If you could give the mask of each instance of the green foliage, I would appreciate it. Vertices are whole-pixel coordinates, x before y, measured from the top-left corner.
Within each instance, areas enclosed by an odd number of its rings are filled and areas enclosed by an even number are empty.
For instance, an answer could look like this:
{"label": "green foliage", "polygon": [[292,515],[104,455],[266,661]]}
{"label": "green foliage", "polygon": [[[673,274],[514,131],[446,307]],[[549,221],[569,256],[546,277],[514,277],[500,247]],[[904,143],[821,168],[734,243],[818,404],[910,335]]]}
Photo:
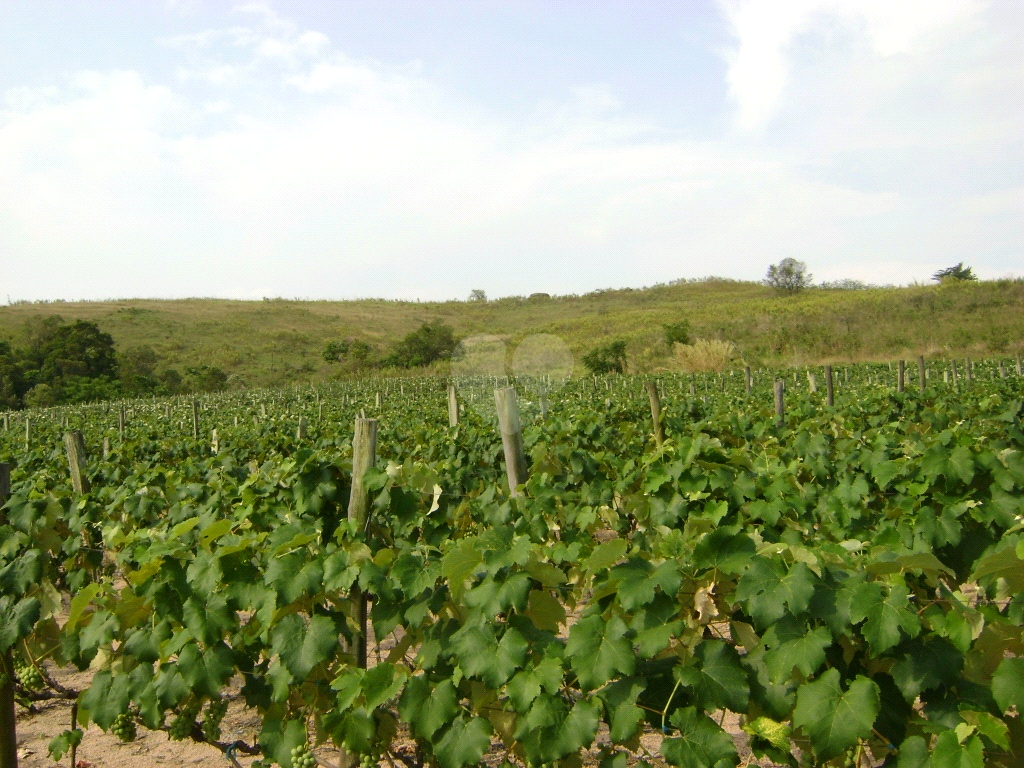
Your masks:
{"label": "green foliage", "polygon": [[978,279],[974,274],[971,267],[964,267],[962,261],[953,266],[942,269],[933,274],[932,279],[941,282],[945,280],[968,281],[977,281]]}
{"label": "green foliage", "polygon": [[406,335],[396,346],[393,352],[383,361],[383,365],[401,368],[424,367],[436,361],[448,359],[454,351],[457,343],[452,328],[444,323],[423,323],[418,329]]}
{"label": "green foliage", "polygon": [[340,341],[332,341],[327,344],[323,351],[322,356],[325,361],[334,363],[338,362],[348,354],[350,350],[350,343],[346,340]]}
{"label": "green foliage", "polygon": [[626,341],[619,339],[594,349],[583,356],[583,362],[590,372],[597,375],[612,373],[624,373],[626,364]]}
{"label": "green foliage", "polygon": [[227,374],[218,367],[205,364],[186,368],[185,384],[188,392],[219,392],[226,388],[228,380]]}
{"label": "green foliage", "polygon": [[790,258],[785,258],[776,265],[770,265],[765,280],[765,284],[783,294],[794,294],[812,286],[812,275],[808,273],[806,263]]}
{"label": "green foliage", "polygon": [[[26,449],[21,429],[0,430],[0,461],[12,464],[12,497],[0,513],[0,646],[16,656],[19,694],[50,682],[32,671],[36,662],[93,669],[92,684],[79,695],[79,719],[130,739],[138,728],[165,728],[176,739],[217,739],[228,695],[255,726],[264,764],[310,765],[311,734],[358,757],[363,768],[384,759],[401,732],[426,763],[461,768],[503,749],[519,765],[573,765],[596,752],[605,767],[637,762],[638,737],[659,731],[661,759],[672,765],[726,768],[739,762],[734,736],[715,721],[739,722],[756,756],[788,764],[837,765],[872,756],[899,765],[1018,766],[1024,689],[1024,531],[1019,524],[1024,490],[1024,379],[999,377],[994,361],[975,361],[973,384],[897,393],[887,365],[836,367],[836,408],[827,409],[800,376],[787,393],[787,424],[778,427],[770,400],[774,377],[793,379],[793,370],[756,374],[749,399],[741,376],[663,376],[665,439],[659,447],[650,434],[645,377],[620,376],[597,387],[583,378],[550,393],[546,419],[528,396],[519,402],[532,473],[514,500],[505,491],[500,434],[471,408],[455,430],[446,421],[447,380],[423,378],[380,379],[258,392],[223,392],[202,396],[204,421],[219,428],[219,453],[192,437],[181,401],[136,400],[122,440],[104,407],[86,404],[32,413],[32,442]],[[366,528],[345,521],[352,458],[350,424],[380,390],[403,394],[382,398],[377,468],[366,476],[373,508]],[[112,438],[109,458],[89,450],[90,494],[73,496],[61,444],[65,420],[82,428],[88,448]],[[369,599],[379,665],[358,670],[353,652],[359,630],[354,588]],[[64,753],[82,731],[67,731],[50,742],[53,754]],[[310,425],[303,440],[295,435],[299,417]]]}
{"label": "green foliage", "polygon": [[670,346],[676,343],[685,345],[691,343],[691,329],[689,321],[685,320],[681,320],[674,323],[664,324],[663,326],[665,343]]}

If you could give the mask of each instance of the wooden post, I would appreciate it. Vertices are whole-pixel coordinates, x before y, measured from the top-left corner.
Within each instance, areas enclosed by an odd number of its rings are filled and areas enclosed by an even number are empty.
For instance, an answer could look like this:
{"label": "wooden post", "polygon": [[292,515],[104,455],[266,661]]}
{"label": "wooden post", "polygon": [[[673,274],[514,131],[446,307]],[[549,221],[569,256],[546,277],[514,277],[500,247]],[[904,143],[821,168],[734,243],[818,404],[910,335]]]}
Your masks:
{"label": "wooden post", "polygon": [[511,387],[496,389],[494,394],[506,465],[507,476],[511,497],[519,496],[518,486],[525,482],[527,477],[527,468],[515,389]]}
{"label": "wooden post", "polygon": [[832,367],[829,364],[824,367],[824,372],[826,383],[826,392],[827,404],[830,408],[834,406],[834,387]]}
{"label": "wooden post", "polygon": [[954,390],[958,390],[959,386],[959,378],[955,358],[951,362],[951,371]]}
{"label": "wooden post", "polygon": [[25,424],[25,451],[29,450],[30,446],[31,438],[31,419],[26,415]]}
{"label": "wooden post", "polygon": [[9,414],[5,413],[3,416],[3,428],[5,432],[9,430]]}
{"label": "wooden post", "polygon": [[816,378],[814,373],[809,370],[808,369],[807,374],[809,389],[810,393],[817,393],[817,383]]}
{"label": "wooden post", "polygon": [[454,384],[448,384],[448,407],[449,423],[450,427],[458,426],[459,420],[459,414],[457,392]]}
{"label": "wooden post", "polygon": [[[370,504],[369,493],[365,484],[365,473],[376,464],[377,420],[357,417],[354,426],[351,490],[348,509],[348,518],[355,521],[359,528],[365,529],[368,518]],[[356,651],[356,660],[358,668],[367,669],[367,605],[365,597],[358,586],[352,586],[351,596],[359,630]]]}
{"label": "wooden post", "polygon": [[919,355],[918,358],[920,392],[925,393],[927,382],[927,377],[925,363],[923,355]]}
{"label": "wooden post", "polygon": [[377,391],[375,401],[376,408],[380,409],[382,406],[382,393],[379,391]]}
{"label": "wooden post", "polygon": [[305,440],[307,436],[307,422],[305,418],[300,416],[296,432],[296,440]]}
{"label": "wooden post", "polygon": [[776,379],[774,389],[774,395],[775,413],[777,417],[777,423],[780,428],[785,425],[784,411],[784,389],[785,385],[783,379]]}
{"label": "wooden post", "polygon": [[1019,352],[1016,356],[1016,372],[1018,377],[1024,376],[1024,370],[1022,370],[1022,357]]}
{"label": "wooden post", "polygon": [[973,375],[972,364],[970,358],[966,356],[965,361],[965,365],[966,379],[969,384],[973,382]]}
{"label": "wooden post", "polygon": [[108,461],[111,450],[111,444],[109,436],[105,436],[103,439],[102,448],[102,456],[104,461]]}
{"label": "wooden post", "polygon": [[752,383],[752,375],[750,365],[745,366],[744,372],[745,380],[745,394],[748,399],[751,395]]}
{"label": "wooden post", "polygon": [[197,400],[193,399],[192,402],[192,417],[193,435],[194,439],[198,439],[200,434],[199,429],[199,406]]}
{"label": "wooden post", "polygon": [[[18,764],[15,709],[15,694],[14,687],[15,673],[13,655],[9,649],[0,654],[0,768],[17,768]],[[10,466],[5,463],[0,463],[0,508],[7,501],[10,491]],[[0,522],[5,522],[6,516],[0,513]]]}
{"label": "wooden post", "polygon": [[120,441],[124,441],[125,435],[126,417],[125,408],[122,404],[119,409],[118,418],[118,436]]}
{"label": "wooden post", "polygon": [[948,385],[949,381],[949,372],[947,369],[943,369],[943,383]]}
{"label": "wooden post", "polygon": [[656,383],[652,381],[647,381],[646,386],[649,399],[655,439],[657,445],[660,446],[664,443],[664,428],[661,419],[660,399]]}
{"label": "wooden post", "polygon": [[[318,406],[318,414],[317,419],[318,423],[322,422],[323,414],[323,403],[319,401]],[[319,400],[319,394],[318,397]]]}
{"label": "wooden post", "polygon": [[1006,369],[1003,361],[1001,359],[998,363],[999,374],[1001,379],[1007,379],[1007,374]]}
{"label": "wooden post", "polygon": [[897,391],[901,393],[905,391],[905,361],[901,359],[898,362],[898,374]]}
{"label": "wooden post", "polygon": [[81,495],[90,492],[91,488],[86,472],[87,463],[83,436],[80,430],[65,432],[64,439],[66,451],[68,458],[73,489],[76,495]]}
{"label": "wooden post", "polygon": [[219,454],[220,447],[218,431],[216,428],[211,431],[211,452],[214,454]]}

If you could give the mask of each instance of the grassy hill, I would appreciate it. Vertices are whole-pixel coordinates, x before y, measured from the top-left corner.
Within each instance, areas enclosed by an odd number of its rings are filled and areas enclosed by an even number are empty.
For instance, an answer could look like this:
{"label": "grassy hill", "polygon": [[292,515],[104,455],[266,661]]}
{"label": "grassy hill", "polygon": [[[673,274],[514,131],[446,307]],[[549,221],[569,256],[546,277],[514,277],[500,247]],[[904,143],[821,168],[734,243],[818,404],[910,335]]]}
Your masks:
{"label": "grassy hill", "polygon": [[325,363],[321,353],[328,342],[344,339],[366,341],[381,358],[396,341],[425,322],[440,321],[454,327],[457,338],[478,333],[496,334],[513,346],[531,333],[549,333],[563,337],[579,360],[589,349],[617,338],[626,339],[630,369],[640,372],[676,366],[663,339],[662,325],[687,319],[694,337],[733,341],[742,360],[750,364],[793,364],[892,359],[896,357],[1013,354],[1024,350],[1024,279],[859,290],[813,289],[791,296],[778,295],[761,284],[712,279],[638,289],[605,290],[581,296],[510,298],[481,302],[314,301],[189,299],[185,300],[126,300],[80,303],[21,303],[0,307],[0,339],[19,343],[28,321],[58,314],[66,320],[89,319],[113,336],[119,350],[147,344],[161,357],[161,365],[180,369],[203,363],[223,368],[237,386],[260,386],[328,378],[355,372],[353,365]]}

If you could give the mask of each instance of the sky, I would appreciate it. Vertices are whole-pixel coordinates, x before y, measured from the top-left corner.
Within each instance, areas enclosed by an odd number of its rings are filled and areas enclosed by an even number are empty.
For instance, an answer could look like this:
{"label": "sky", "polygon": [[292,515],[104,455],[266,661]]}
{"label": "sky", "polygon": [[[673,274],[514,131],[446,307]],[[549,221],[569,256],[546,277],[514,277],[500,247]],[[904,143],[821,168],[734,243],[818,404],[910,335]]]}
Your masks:
{"label": "sky", "polygon": [[964,261],[983,279],[1024,275],[1024,6],[1019,0],[691,0],[665,1],[323,0],[231,3],[212,0],[0,0],[0,301],[202,297],[463,300],[476,288],[493,297],[535,293],[570,294],[712,276],[758,281],[783,257],[804,261],[815,282],[851,279],[876,284],[927,283],[935,271]]}

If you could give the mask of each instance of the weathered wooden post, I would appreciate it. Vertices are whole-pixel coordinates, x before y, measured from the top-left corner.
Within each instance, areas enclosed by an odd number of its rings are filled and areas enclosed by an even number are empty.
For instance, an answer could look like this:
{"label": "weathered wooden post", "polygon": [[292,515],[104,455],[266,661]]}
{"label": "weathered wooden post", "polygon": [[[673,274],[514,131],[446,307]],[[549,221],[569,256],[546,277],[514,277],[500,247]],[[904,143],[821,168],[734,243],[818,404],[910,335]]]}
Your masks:
{"label": "weathered wooden post", "polygon": [[830,407],[834,406],[834,386],[832,369],[830,365],[826,365],[824,368],[824,372],[826,383],[826,401],[828,406]]}
{"label": "weathered wooden post", "polygon": [[[17,768],[18,764],[15,709],[15,692],[14,688],[15,672],[13,655],[8,648],[0,656],[0,768]],[[10,493],[10,466],[5,463],[0,463],[0,508],[6,503]],[[6,523],[6,515],[0,512],[0,524]]]}
{"label": "weathered wooden post", "polygon": [[807,374],[809,389],[810,393],[817,393],[817,383],[815,375],[812,371],[808,370]]}
{"label": "weathered wooden post", "polygon": [[918,358],[920,391],[924,393],[926,389],[927,379],[927,374],[923,355],[919,355]]}
{"label": "weathered wooden post", "polygon": [[118,440],[123,442],[125,437],[126,417],[125,409],[124,405],[121,405],[118,413]]}
{"label": "weathered wooden post", "polygon": [[744,367],[745,387],[745,396],[749,399],[751,394],[752,386],[752,377],[751,368],[749,365]]}
{"label": "weathered wooden post", "polygon": [[382,393],[379,391],[377,391],[375,401],[376,408],[379,409],[382,407]]}
{"label": "weathered wooden post", "polygon": [[496,389],[494,395],[502,441],[509,487],[511,498],[519,495],[518,487],[527,480],[527,468],[515,389],[511,387]]}
{"label": "weathered wooden post", "polygon": [[90,492],[91,488],[86,472],[87,463],[83,436],[80,430],[65,432],[64,441],[69,463],[72,486],[76,495],[81,495]]}
{"label": "weathered wooden post", "polygon": [[25,451],[29,450],[31,442],[31,420],[27,415],[25,421]]}
{"label": "weathered wooden post", "polygon": [[3,428],[5,432],[9,430],[9,414],[5,413],[3,416]]}
{"label": "weathered wooden post", "polygon": [[459,425],[459,413],[457,392],[455,385],[450,383],[447,390],[448,398],[448,406],[449,424],[451,428]]}
{"label": "weathered wooden post", "polygon": [[111,450],[111,442],[109,436],[104,436],[102,444],[102,457],[104,461],[108,461]]}
{"label": "weathered wooden post", "polygon": [[951,362],[951,371],[952,379],[954,390],[958,391],[959,387],[959,377],[955,358]]}
{"label": "weathered wooden post", "polygon": [[1007,374],[1006,369],[1003,361],[999,360],[998,364],[999,374],[1001,379],[1007,379]]}
{"label": "weathered wooden post", "polygon": [[[356,522],[359,528],[364,529],[367,523],[370,505],[369,493],[365,483],[365,474],[376,465],[376,450],[378,423],[376,419],[356,417],[354,427],[351,490],[348,509],[348,519]],[[367,603],[361,589],[356,584],[350,589],[354,612],[359,632],[356,650],[356,660],[358,668],[365,669],[367,665]]]}
{"label": "weathered wooden post", "polygon": [[777,424],[780,428],[785,425],[784,410],[784,390],[785,384],[782,379],[776,379],[774,389],[774,396],[775,412],[777,419]]}
{"label": "weathered wooden post", "polygon": [[965,361],[965,370],[967,383],[970,384],[973,382],[973,376],[972,363],[970,358],[966,356]]}
{"label": "weathered wooden post", "polygon": [[660,446],[664,443],[664,429],[661,418],[660,399],[656,382],[648,381],[646,385],[649,400],[655,440],[657,445]]}
{"label": "weathered wooden post", "polygon": [[218,429],[213,429],[211,432],[211,452],[214,454],[219,454],[220,448]]}
{"label": "weathered wooden post", "polygon": [[1022,370],[1022,357],[1019,352],[1016,356],[1016,372],[1018,377],[1024,376],[1024,370]]}
{"label": "weathered wooden post", "polygon": [[192,421],[193,435],[194,439],[198,439],[200,432],[199,407],[197,399],[192,399]]}
{"label": "weathered wooden post", "polygon": [[296,440],[305,440],[307,436],[307,428],[308,426],[305,417],[300,417],[298,423],[296,434]]}
{"label": "weathered wooden post", "polygon": [[905,391],[905,361],[901,359],[898,362],[898,374],[897,391],[901,393]]}

